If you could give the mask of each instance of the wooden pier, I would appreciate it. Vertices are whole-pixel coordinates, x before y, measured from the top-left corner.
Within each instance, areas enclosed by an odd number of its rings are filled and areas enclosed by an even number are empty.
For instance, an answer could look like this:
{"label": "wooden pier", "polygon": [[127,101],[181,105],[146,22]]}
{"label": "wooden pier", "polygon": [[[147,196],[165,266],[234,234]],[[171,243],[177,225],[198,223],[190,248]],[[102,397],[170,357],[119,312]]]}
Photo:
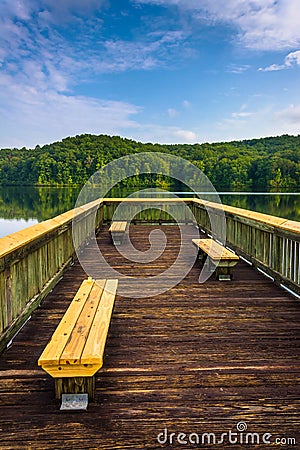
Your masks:
{"label": "wooden pier", "polygon": [[[0,450],[17,449],[129,449],[134,450],[168,448],[269,448],[261,442],[265,433],[274,447],[277,438],[286,443],[286,448],[298,448],[300,440],[299,423],[300,401],[299,394],[300,358],[300,304],[296,297],[277,285],[253,266],[241,259],[235,268],[234,281],[221,282],[211,278],[200,285],[198,280],[200,269],[199,260],[179,284],[155,297],[134,298],[117,296],[105,353],[104,367],[96,374],[96,394],[87,411],[61,412],[54,396],[54,381],[36,364],[39,356],[86,275],[78,261],[66,270],[65,262],[61,262],[60,280],[50,285],[39,308],[30,311],[31,318],[0,357]],[[173,263],[180,244],[179,227],[172,225],[155,225],[167,236],[167,245],[162,255],[151,263],[129,264],[112,243],[106,222],[107,210],[99,213],[101,229],[96,241],[110,265],[123,273],[138,277],[154,276]],[[133,245],[143,252],[149,248],[149,235],[154,226],[137,222],[130,225],[129,233]],[[222,433],[238,433],[240,441],[242,426],[246,426],[251,441],[233,445]],[[83,251],[82,258],[97,265],[97,254],[87,246]],[[287,246],[292,249],[297,263],[298,240],[293,233]],[[186,440],[192,433],[200,438],[200,444],[180,444],[176,439]],[[7,277],[9,264],[17,259],[5,261],[6,286],[13,290],[13,279]],[[188,223],[185,227],[191,241],[195,236],[195,226]],[[55,237],[67,239],[61,230]],[[44,233],[42,246],[48,242]],[[265,234],[269,225],[263,224]],[[289,272],[295,274],[294,264]]]}

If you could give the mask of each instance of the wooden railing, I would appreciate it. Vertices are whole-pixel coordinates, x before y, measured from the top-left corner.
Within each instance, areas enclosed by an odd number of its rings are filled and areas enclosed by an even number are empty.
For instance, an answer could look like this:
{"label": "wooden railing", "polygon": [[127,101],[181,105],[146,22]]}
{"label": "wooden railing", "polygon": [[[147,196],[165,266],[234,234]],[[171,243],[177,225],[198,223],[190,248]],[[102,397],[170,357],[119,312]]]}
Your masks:
{"label": "wooden railing", "polygon": [[[222,222],[225,213],[226,223],[226,244],[256,267],[272,277],[275,283],[287,287],[300,295],[300,222],[290,220],[261,213],[197,199],[174,199],[105,199],[105,220],[111,221],[120,203],[126,203],[126,208],[120,211],[124,215],[118,219],[131,220],[135,223],[148,222],[155,222],[162,223],[175,221],[174,216],[179,221],[187,223],[194,221],[203,229],[217,239],[222,239]],[[144,203],[146,210],[139,212],[139,203]],[[188,213],[188,208],[182,207],[183,203],[191,209],[192,215]],[[214,224],[213,230],[211,224],[213,220]]]}
{"label": "wooden railing", "polygon": [[64,271],[73,262],[74,252],[72,226],[73,220],[81,225],[75,229],[77,243],[84,245],[90,227],[101,226],[103,219],[103,205],[99,200],[67,212],[49,220],[40,223],[0,239],[0,352],[1,352],[45,296],[56,284]]}
{"label": "wooden railing", "polygon": [[[190,208],[193,202],[193,199],[166,198],[104,198],[104,220],[110,222],[112,219],[117,220],[126,220],[136,224],[148,222],[161,224],[166,223],[191,223],[195,221]],[[118,212],[118,208],[121,203],[122,209]]]}
{"label": "wooden railing", "polygon": [[[277,284],[282,285],[300,294],[300,223],[247,210],[194,199],[129,199],[101,199],[67,212],[61,215],[0,239],[0,353],[42,300],[58,281],[62,274],[75,258],[75,253],[73,241],[74,235],[77,245],[84,245],[92,229],[101,227],[102,224],[121,217],[114,216],[120,203],[126,203],[126,208],[121,210],[122,220],[130,220],[134,223],[166,223],[170,222],[195,223],[218,240],[218,231],[211,228],[211,219],[222,222],[225,212],[227,245],[252,264],[272,277]],[[72,230],[73,221],[79,225]]]}
{"label": "wooden railing", "polygon": [[192,206],[193,213],[198,223],[206,232],[210,233],[211,229],[208,212],[212,215],[218,215],[224,210],[226,218],[226,244],[256,267],[264,272],[272,278],[276,284],[285,286],[300,295],[300,222],[293,221],[248,210],[198,200],[194,200]]}

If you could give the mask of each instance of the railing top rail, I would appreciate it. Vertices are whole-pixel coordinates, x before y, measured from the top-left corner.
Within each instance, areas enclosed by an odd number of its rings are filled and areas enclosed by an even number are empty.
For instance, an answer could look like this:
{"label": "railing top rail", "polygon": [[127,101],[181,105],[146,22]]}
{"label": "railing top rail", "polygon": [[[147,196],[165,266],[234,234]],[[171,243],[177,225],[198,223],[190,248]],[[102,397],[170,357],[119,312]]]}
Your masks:
{"label": "railing top rail", "polygon": [[238,216],[242,218],[250,219],[270,226],[295,233],[300,233],[300,222],[291,220],[288,219],[254,211],[240,208],[207,201],[197,199],[193,199],[194,202],[203,205],[207,208],[222,210],[226,213]]}
{"label": "railing top rail", "polygon": [[185,198],[173,197],[169,198],[163,197],[138,197],[116,198],[109,198],[105,197],[103,200],[110,203],[117,202],[138,203],[136,202],[155,203],[174,203],[191,202],[195,200],[194,198]]}

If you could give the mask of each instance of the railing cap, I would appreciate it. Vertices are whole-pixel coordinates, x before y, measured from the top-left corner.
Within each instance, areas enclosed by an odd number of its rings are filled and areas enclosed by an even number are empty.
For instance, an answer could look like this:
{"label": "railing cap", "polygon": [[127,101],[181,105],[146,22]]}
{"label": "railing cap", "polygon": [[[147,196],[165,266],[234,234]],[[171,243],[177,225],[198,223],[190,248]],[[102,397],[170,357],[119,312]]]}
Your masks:
{"label": "railing cap", "polygon": [[279,226],[279,228],[289,231],[296,233],[295,232],[300,234],[300,222],[289,220],[288,220]]}
{"label": "railing cap", "polygon": [[[232,214],[245,218],[272,226],[276,227],[280,227],[287,222],[291,222],[285,218],[274,216],[267,214],[253,211],[236,207],[221,204],[212,202],[205,203],[205,207],[221,210],[225,211],[224,212]],[[294,222],[297,223],[299,222]]]}

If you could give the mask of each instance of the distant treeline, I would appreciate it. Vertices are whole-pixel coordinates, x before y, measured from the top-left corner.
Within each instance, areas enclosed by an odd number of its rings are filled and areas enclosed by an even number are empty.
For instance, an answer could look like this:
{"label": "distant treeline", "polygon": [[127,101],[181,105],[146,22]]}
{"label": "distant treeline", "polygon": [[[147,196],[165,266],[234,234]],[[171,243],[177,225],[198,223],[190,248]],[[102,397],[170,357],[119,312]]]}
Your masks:
{"label": "distant treeline", "polygon": [[[266,191],[297,190],[300,185],[300,135],[296,136],[282,135],[284,136],[248,140],[216,143],[163,145],[149,143],[145,144],[115,136],[85,134],[66,138],[61,141],[33,149],[22,148],[4,149],[0,150],[0,184],[18,186],[22,185],[51,186],[82,186],[94,172],[101,168],[111,161],[125,155],[141,152],[165,152],[179,156],[190,161],[205,173],[217,190],[222,191],[226,190],[239,191]],[[156,174],[145,174],[141,176],[136,170],[136,176],[124,181],[123,186],[151,186],[180,188],[174,181]]]}

